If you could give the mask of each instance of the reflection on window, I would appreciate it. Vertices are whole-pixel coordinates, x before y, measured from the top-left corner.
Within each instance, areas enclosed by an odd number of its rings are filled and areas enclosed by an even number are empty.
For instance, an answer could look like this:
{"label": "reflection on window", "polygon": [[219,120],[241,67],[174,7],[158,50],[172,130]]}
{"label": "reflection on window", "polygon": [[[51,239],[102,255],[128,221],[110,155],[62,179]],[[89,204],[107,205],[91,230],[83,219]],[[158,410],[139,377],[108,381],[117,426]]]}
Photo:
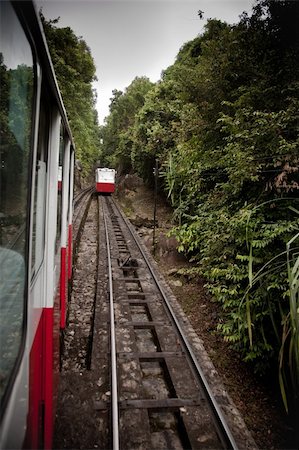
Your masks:
{"label": "reflection on window", "polygon": [[32,52],[28,41],[11,5],[7,2],[1,2],[0,45],[0,74],[1,78],[0,113],[0,159],[1,163],[0,172],[0,399],[6,388],[19,351],[22,337],[22,328],[24,304],[24,289],[27,270],[26,243],[27,204],[28,184],[28,173],[30,150],[34,76]]}
{"label": "reflection on window", "polygon": [[33,279],[39,268],[43,260],[44,253],[45,231],[45,213],[46,197],[47,175],[48,146],[50,115],[47,106],[50,103],[44,93],[41,98],[41,103],[39,125],[39,131],[37,151],[34,195],[33,214],[32,239],[32,258],[31,262],[32,274],[31,278]]}

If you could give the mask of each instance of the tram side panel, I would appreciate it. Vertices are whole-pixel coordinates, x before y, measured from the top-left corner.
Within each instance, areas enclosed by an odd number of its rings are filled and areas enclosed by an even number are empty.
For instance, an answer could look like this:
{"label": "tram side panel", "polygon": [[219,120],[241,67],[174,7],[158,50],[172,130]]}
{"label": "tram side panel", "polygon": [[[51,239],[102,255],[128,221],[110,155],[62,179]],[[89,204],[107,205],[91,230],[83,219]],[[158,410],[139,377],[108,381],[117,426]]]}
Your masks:
{"label": "tram side panel", "polygon": [[[38,16],[31,2],[21,3],[1,2],[1,46],[0,50],[3,55],[1,66],[1,85],[3,109],[1,120],[1,211],[0,256],[1,271],[0,282],[0,369],[1,375],[0,392],[1,402],[0,449],[37,448],[51,448],[59,373],[60,329],[65,320],[65,310],[61,311],[63,304],[61,293],[66,291],[66,280],[71,271],[70,263],[71,257],[70,229],[72,221],[72,192],[73,148],[67,120],[47,50]],[[60,261],[68,253],[68,260]],[[59,165],[63,167],[59,174]]]}

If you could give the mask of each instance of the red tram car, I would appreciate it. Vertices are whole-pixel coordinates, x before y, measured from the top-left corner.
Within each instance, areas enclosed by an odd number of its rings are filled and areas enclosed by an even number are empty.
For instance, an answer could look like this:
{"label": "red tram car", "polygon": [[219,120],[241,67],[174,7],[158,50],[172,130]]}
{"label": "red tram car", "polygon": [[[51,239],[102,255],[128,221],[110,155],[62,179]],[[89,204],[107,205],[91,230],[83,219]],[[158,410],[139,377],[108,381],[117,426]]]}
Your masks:
{"label": "red tram car", "polygon": [[66,114],[58,87],[42,27],[37,11],[32,1],[1,1],[0,54],[1,88],[1,129],[0,154],[1,158],[0,231],[0,386],[1,406],[0,449],[40,448],[51,449],[54,422],[57,387],[59,372],[59,342],[60,330],[65,326],[67,291],[67,279],[71,274],[71,253],[74,145]]}
{"label": "red tram car", "polygon": [[95,175],[96,181],[96,191],[99,193],[106,193],[110,194],[114,192],[115,190],[115,179],[116,173],[115,169],[105,168],[98,168]]}

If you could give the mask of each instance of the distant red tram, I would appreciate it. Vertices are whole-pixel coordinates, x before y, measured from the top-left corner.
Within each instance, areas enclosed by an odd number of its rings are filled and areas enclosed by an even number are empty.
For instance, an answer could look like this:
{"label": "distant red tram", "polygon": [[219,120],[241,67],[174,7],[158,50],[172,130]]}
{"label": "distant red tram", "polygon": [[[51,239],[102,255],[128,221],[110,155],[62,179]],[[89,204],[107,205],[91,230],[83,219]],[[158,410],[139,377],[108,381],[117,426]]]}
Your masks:
{"label": "distant red tram", "polygon": [[98,168],[95,175],[96,181],[96,191],[99,193],[106,193],[110,194],[114,192],[115,190],[115,179],[116,173],[115,169],[105,168]]}

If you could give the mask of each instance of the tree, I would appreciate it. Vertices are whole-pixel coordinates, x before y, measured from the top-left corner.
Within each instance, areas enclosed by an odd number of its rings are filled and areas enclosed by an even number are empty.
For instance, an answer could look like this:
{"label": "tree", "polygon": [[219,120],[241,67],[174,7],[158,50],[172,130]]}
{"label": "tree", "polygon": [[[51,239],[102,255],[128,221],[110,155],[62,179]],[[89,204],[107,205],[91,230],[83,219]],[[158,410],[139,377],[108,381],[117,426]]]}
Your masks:
{"label": "tree", "polygon": [[278,359],[278,355],[295,354],[290,360],[283,358],[289,376],[297,377],[299,364],[298,353],[292,352],[299,335],[299,309],[293,306],[298,298],[298,292],[291,294],[295,284],[289,281],[298,264],[298,249],[292,252],[286,250],[286,245],[294,240],[299,227],[296,202],[298,196],[299,176],[298,163],[299,57],[298,32],[299,2],[261,0],[256,2],[251,15],[244,13],[237,24],[232,26],[215,19],[208,21],[203,34],[188,42],[180,49],[174,64],[164,71],[161,79],[145,95],[143,104],[133,116],[125,106],[125,93],[115,100],[107,125],[119,124],[109,131],[116,141],[112,154],[132,162],[133,167],[146,181],[151,182],[154,159],[158,158],[162,167],[160,184],[170,199],[177,224],[173,231],[179,242],[179,250],[184,252],[193,263],[191,274],[205,278],[207,287],[223,308],[218,329],[247,362],[251,362],[256,370],[265,371]]}
{"label": "tree", "polygon": [[108,164],[112,164],[114,167],[118,167],[118,173],[124,172],[128,173],[132,169],[131,154],[133,143],[133,127],[136,115],[143,105],[147,94],[151,89],[153,85],[147,77],[136,77],[127,89],[123,92],[116,90],[113,91],[113,95],[110,106],[110,114],[101,132],[103,139],[103,151],[104,157]]}
{"label": "tree", "polygon": [[59,86],[66,109],[68,117],[73,134],[76,147],[76,158],[81,160],[82,165],[85,175],[93,169],[94,162],[99,158],[99,152],[100,140],[97,113],[95,108],[96,100],[96,94],[92,87],[92,82],[96,80],[96,68],[90,50],[85,41],[81,38],[76,36],[70,27],[60,28],[57,27],[58,19],[46,21],[41,11],[40,13]]}

